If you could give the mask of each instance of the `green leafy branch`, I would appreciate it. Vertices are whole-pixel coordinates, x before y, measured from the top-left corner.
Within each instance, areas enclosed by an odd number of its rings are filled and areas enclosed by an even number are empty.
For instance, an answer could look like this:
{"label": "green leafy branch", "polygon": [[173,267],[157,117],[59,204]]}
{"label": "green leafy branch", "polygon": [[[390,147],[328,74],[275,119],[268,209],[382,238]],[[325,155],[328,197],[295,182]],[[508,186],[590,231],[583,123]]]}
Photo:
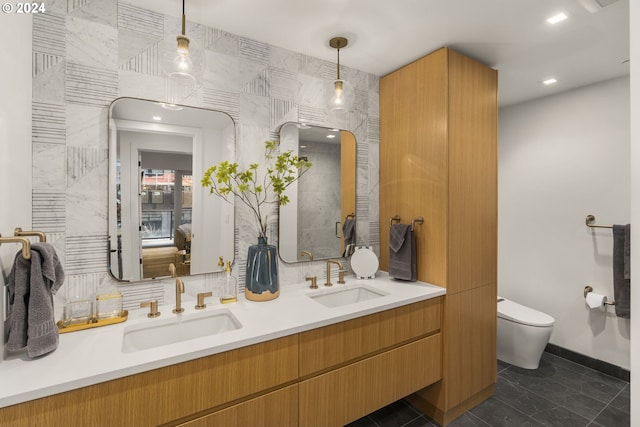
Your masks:
{"label": "green leafy branch", "polygon": [[266,173],[262,174],[261,181],[257,163],[250,164],[247,169],[242,170],[236,162],[223,161],[216,165],[212,166],[205,172],[201,181],[204,188],[209,187],[211,194],[215,194],[231,204],[231,197],[234,196],[250,208],[259,225],[260,235],[265,237],[268,220],[268,214],[270,210],[267,206],[288,204],[290,200],[285,191],[290,185],[301,177],[313,164],[294,155],[292,149],[277,155],[278,141],[265,141]]}

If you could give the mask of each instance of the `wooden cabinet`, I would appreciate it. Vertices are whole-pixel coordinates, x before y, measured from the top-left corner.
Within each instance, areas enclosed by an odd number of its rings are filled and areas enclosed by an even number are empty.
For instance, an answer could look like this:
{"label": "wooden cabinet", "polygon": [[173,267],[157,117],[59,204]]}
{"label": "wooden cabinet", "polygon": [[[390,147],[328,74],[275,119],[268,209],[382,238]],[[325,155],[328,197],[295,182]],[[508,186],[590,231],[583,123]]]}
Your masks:
{"label": "wooden cabinet", "polygon": [[343,426],[441,379],[441,344],[440,333],[379,354],[315,377],[300,383],[300,427],[314,427]]}
{"label": "wooden cabinet", "polygon": [[86,427],[99,426],[182,426],[189,427],[222,426],[226,427],[319,425],[324,427],[341,426],[441,379],[442,361],[441,340],[442,296],[359,318],[258,344],[70,391],[0,409],[0,423],[1,427],[36,426]]}
{"label": "wooden cabinet", "polygon": [[300,426],[343,426],[441,379],[441,338],[440,331],[442,314],[441,305],[442,298],[435,298],[306,332],[300,334],[300,375],[304,380],[300,384]]}
{"label": "wooden cabinet", "polygon": [[175,424],[180,427],[217,427],[222,426],[268,427],[272,426],[285,427],[293,427],[298,425],[298,385],[293,385],[258,397],[184,423]]}
{"label": "wooden cabinet", "polygon": [[493,393],[496,371],[495,337],[496,331],[497,241],[497,71],[445,47],[381,78],[380,86],[380,204],[381,252],[381,269],[388,270],[388,219],[398,214],[404,224],[421,215],[425,222],[416,229],[417,279],[445,287],[448,291],[444,301],[443,340],[443,381],[417,394],[415,404],[444,425]]}
{"label": "wooden cabinet", "polygon": [[428,300],[317,329],[305,332],[300,334],[300,376],[303,377],[345,364],[399,345],[440,331],[441,321],[441,297]]}
{"label": "wooden cabinet", "polygon": [[[130,426],[135,427],[154,426],[190,417],[201,412],[211,411],[247,397],[297,381],[298,375],[298,339],[297,334],[278,339],[110,381],[0,409],[0,425],[4,427],[44,426],[53,427]],[[60,369],[73,369],[69,366]]]}

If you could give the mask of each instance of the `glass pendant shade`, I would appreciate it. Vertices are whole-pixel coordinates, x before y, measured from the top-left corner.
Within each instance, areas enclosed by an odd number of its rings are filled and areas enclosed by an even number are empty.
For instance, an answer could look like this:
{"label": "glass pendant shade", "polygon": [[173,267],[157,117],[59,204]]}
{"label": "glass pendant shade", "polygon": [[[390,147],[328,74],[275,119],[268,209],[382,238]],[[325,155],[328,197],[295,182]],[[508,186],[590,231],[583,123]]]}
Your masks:
{"label": "glass pendant shade", "polygon": [[194,93],[202,83],[202,76],[204,68],[204,51],[185,35],[185,26],[186,18],[184,14],[184,3],[183,5],[182,28],[182,34],[166,38],[164,42],[163,67],[165,78],[165,89],[166,101],[170,104],[177,104],[182,102],[188,97]]}
{"label": "glass pendant shade", "polygon": [[338,79],[333,81],[332,89],[329,94],[328,107],[331,112],[346,112],[350,110],[353,104],[354,92],[352,85],[347,81],[340,79]]}
{"label": "glass pendant shade", "polygon": [[337,50],[337,75],[336,80],[333,81],[331,86],[327,91],[327,106],[329,114],[342,114],[348,112],[352,107],[354,99],[354,91],[351,84],[340,77],[340,49],[346,47],[348,43],[347,39],[343,37],[334,37],[329,42],[329,46]]}

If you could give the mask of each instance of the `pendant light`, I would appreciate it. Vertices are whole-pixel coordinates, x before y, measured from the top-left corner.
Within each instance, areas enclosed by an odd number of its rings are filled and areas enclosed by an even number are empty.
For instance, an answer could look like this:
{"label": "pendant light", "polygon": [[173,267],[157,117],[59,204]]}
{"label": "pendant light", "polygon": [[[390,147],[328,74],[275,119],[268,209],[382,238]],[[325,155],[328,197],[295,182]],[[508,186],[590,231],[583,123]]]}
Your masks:
{"label": "pendant light", "polygon": [[345,80],[341,79],[340,72],[340,49],[346,47],[348,43],[347,39],[343,37],[335,37],[329,40],[329,45],[333,48],[337,50],[337,77],[329,91],[328,107],[330,112],[335,113],[345,113],[349,111],[353,103],[354,97],[354,93],[352,85]]}
{"label": "pendant light", "polygon": [[201,50],[196,48],[192,42],[186,35],[186,27],[185,0],[182,0],[181,33],[174,38],[165,41],[165,51],[164,66],[166,74],[166,96],[169,104],[182,102],[185,98],[194,93],[198,86],[198,79],[204,64],[204,55]]}

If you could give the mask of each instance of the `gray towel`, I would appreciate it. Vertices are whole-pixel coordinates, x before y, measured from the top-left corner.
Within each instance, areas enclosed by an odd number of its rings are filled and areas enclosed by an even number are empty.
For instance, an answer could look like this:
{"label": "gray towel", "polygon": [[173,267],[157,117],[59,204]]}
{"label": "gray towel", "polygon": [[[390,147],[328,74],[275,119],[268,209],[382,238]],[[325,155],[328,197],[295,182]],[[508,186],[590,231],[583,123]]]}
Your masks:
{"label": "gray towel", "polygon": [[352,255],[354,251],[355,247],[355,219],[346,219],[343,224],[344,249],[343,257],[348,257]]}
{"label": "gray towel", "polygon": [[31,260],[23,259],[21,251],[17,254],[9,276],[8,290],[9,294],[10,313],[7,320],[9,333],[7,344],[7,349],[13,351],[21,350],[26,346],[28,357],[35,357],[43,355],[55,350],[58,344],[58,330],[55,321],[52,295],[56,293],[64,281],[64,272],[54,247],[46,243],[33,243],[31,247]]}
{"label": "gray towel", "polygon": [[613,281],[615,305],[615,311],[617,316],[623,318],[630,318],[630,280],[625,278],[625,264],[624,260],[625,256],[625,233],[626,226],[622,225],[613,225]]}
{"label": "gray towel", "polygon": [[416,266],[415,236],[410,225],[404,224],[392,224],[390,228],[389,249],[389,275],[394,278],[403,280],[414,281],[417,279]]}
{"label": "gray towel", "polygon": [[625,225],[625,233],[624,256],[624,279],[630,279],[630,270],[631,264],[630,249],[631,243],[630,228],[630,224]]}

